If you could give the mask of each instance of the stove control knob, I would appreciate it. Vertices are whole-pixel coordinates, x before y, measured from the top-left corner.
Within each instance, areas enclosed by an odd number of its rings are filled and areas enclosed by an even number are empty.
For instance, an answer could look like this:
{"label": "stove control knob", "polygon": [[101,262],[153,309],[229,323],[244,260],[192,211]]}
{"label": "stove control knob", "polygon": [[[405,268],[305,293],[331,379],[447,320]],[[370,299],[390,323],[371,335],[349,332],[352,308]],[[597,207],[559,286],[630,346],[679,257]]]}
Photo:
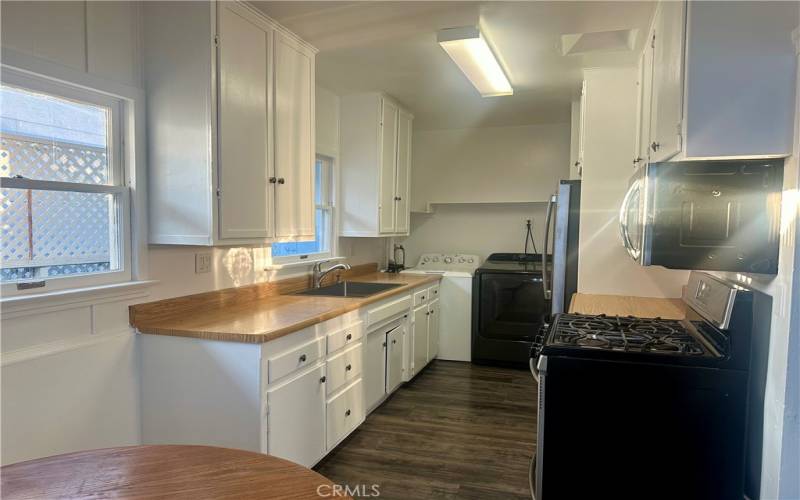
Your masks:
{"label": "stove control knob", "polygon": [[468,261],[468,263],[474,263],[474,258],[469,258]]}
{"label": "stove control knob", "polygon": [[439,258],[438,257],[434,257],[432,258],[433,262],[438,262],[439,260]]}
{"label": "stove control knob", "polygon": [[424,257],[423,260],[424,263],[426,263],[430,261],[430,258],[428,257]]}
{"label": "stove control knob", "polygon": [[458,262],[460,263],[464,263],[466,261],[464,257],[459,257]]}
{"label": "stove control knob", "polygon": [[453,258],[449,256],[447,256],[444,258],[444,262],[447,264],[449,264],[453,262]]}

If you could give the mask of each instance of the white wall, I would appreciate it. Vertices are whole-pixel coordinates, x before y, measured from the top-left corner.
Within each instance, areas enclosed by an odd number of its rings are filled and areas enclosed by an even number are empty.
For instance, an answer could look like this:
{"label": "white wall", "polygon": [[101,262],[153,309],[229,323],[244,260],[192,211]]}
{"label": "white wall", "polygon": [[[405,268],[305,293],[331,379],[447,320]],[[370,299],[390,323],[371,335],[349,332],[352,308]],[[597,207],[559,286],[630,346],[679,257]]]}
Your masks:
{"label": "white wall", "polygon": [[411,213],[411,236],[397,240],[406,248],[406,266],[414,265],[421,253],[452,252],[476,254],[483,258],[494,252],[523,252],[526,219],[533,219],[535,239],[540,251],[543,244],[545,200],[556,190],[558,181],[569,177],[570,124],[546,125],[415,131],[413,136],[411,198],[413,211],[426,211],[432,201],[433,214]]}
{"label": "white wall", "polygon": [[570,123],[560,124],[417,131],[413,133],[412,156],[411,211],[424,211],[429,203],[457,202],[484,203],[546,201],[549,195],[555,191],[558,181],[569,177]]}
{"label": "white wall", "polygon": [[688,272],[671,270],[655,266],[641,267],[629,257],[620,240],[618,221],[619,208],[633,173],[630,158],[634,148],[636,103],[635,68],[585,69],[587,86],[585,99],[586,115],[583,175],[582,180],[578,289],[579,293],[646,296],[651,297],[679,297],[688,277]]}
{"label": "white wall", "polygon": [[[127,322],[127,305],[144,297],[142,290],[79,298],[26,306],[3,304],[2,311],[2,450],[2,464],[81,449],[136,444],[140,442],[139,391],[135,337]],[[141,79],[138,55],[139,39],[139,4],[128,2],[2,2],[2,63],[81,84],[122,96],[141,98]],[[133,120],[127,123],[133,134],[141,134],[141,125]],[[140,234],[147,227],[137,224],[136,229]],[[134,200],[138,203],[142,199],[135,189]],[[141,106],[133,101],[135,114]]]}
{"label": "white wall", "polygon": [[[146,247],[142,242],[138,278],[161,280],[152,288],[71,298],[41,305],[3,305],[1,322],[2,334],[2,427],[0,455],[4,464],[78,450],[140,443],[141,424],[139,398],[138,353],[136,336],[128,324],[129,304],[265,281],[308,271],[305,267],[273,274],[264,270],[269,252],[268,248],[213,249],[194,247]],[[139,4],[126,2],[2,2],[2,63],[116,94],[128,92],[142,96]],[[335,157],[338,153],[338,103],[335,95],[322,90],[317,104],[323,123],[317,133],[323,153]],[[362,241],[342,239],[339,252],[355,264],[384,260],[385,240]],[[212,252],[215,266],[211,273],[194,274],[194,253]],[[133,126],[138,158],[142,158],[145,132]],[[138,234],[146,234],[146,213],[139,212]],[[139,209],[146,205],[135,197]]]}
{"label": "white wall", "polygon": [[[490,254],[496,252],[523,252],[526,232],[525,223],[527,219],[532,219],[534,236],[539,252],[543,249],[544,222],[546,203],[523,203],[519,204],[477,204],[437,205],[435,214],[411,214],[411,233],[409,237],[396,240],[406,248],[406,266],[416,265],[420,255],[424,253],[456,253],[477,254],[483,261]],[[528,251],[533,252],[532,246]]]}

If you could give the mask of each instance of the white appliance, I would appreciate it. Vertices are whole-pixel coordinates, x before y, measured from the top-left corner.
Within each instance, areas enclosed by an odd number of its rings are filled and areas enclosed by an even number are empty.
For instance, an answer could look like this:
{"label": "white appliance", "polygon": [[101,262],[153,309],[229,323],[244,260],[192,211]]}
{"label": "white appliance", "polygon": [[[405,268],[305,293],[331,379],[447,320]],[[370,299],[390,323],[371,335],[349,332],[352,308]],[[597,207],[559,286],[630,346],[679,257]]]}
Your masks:
{"label": "white appliance", "polygon": [[440,330],[438,359],[471,362],[472,279],[475,271],[480,265],[480,258],[476,255],[444,253],[446,254],[423,254],[416,266],[400,272],[411,274],[441,274],[442,278],[439,289],[440,308],[442,312],[439,326]]}

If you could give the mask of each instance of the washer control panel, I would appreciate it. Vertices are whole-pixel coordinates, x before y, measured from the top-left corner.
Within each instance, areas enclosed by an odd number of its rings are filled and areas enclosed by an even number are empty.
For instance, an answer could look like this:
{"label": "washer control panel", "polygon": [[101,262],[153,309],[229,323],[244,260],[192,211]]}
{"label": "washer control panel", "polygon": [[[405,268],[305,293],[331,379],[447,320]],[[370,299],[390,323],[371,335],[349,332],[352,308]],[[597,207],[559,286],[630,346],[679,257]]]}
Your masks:
{"label": "washer control panel", "polygon": [[480,266],[480,259],[477,255],[448,253],[442,254],[430,254],[422,254],[416,267],[418,269],[424,269],[432,271],[453,271],[472,272]]}

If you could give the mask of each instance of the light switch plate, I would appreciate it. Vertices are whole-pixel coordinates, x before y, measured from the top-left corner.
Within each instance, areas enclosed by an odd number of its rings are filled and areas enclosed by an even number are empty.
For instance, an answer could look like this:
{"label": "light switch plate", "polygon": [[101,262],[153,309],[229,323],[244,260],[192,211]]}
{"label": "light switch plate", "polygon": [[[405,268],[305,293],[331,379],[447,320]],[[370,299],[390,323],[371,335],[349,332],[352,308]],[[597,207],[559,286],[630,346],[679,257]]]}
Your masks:
{"label": "light switch plate", "polygon": [[195,253],[195,274],[205,273],[209,273],[211,271],[212,263],[212,253]]}

